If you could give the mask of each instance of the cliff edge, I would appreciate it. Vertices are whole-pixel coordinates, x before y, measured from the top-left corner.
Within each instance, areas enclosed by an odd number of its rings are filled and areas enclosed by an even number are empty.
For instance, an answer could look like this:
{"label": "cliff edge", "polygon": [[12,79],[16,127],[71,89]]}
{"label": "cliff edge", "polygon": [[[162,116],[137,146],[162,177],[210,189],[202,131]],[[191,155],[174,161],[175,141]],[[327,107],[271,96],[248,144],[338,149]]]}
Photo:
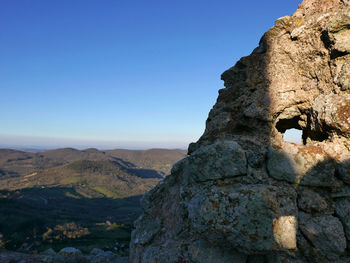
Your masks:
{"label": "cliff edge", "polygon": [[[170,175],[146,195],[142,203],[143,214],[135,223],[136,228],[132,234],[130,263],[163,262],[169,263],[182,262],[214,263],[291,262],[350,262],[350,140],[350,0],[305,0],[293,15],[279,18],[271,29],[264,34],[258,46],[249,56],[241,58],[235,65],[221,75],[225,88],[220,90],[218,98],[207,119],[205,132],[199,140],[189,146],[189,155],[174,166]],[[283,136],[286,130],[293,128],[302,130],[302,145],[284,141]]]}

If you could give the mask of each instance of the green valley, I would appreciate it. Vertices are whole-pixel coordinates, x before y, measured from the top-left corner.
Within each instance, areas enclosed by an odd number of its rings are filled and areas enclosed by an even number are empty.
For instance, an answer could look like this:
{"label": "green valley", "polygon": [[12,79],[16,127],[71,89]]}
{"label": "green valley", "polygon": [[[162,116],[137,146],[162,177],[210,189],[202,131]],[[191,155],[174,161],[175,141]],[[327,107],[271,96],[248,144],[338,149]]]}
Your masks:
{"label": "green valley", "polygon": [[57,250],[63,247],[72,246],[79,248],[83,251],[89,251],[93,246],[126,255],[133,221],[140,215],[141,210],[139,205],[141,197],[168,174],[172,165],[186,155],[186,151],[180,150],[155,149],[142,151],[120,150],[100,151],[96,149],[89,149],[82,151],[70,148],[33,153],[0,148],[0,245],[7,249],[27,252],[38,251],[51,247]]}

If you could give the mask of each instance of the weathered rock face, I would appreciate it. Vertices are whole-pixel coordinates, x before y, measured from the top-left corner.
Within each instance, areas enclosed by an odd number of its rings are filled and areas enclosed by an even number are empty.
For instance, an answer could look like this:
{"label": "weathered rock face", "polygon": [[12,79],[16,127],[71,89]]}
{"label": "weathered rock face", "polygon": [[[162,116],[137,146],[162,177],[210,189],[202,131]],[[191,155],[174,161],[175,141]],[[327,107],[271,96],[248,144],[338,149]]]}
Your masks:
{"label": "weathered rock face", "polygon": [[[147,194],[142,203],[144,212],[137,222],[132,236],[130,262],[303,262],[350,262],[350,143],[350,1],[332,0],[305,0],[292,16],[279,18],[270,30],[264,34],[258,46],[250,56],[243,58],[222,74],[225,88],[219,91],[219,96],[206,122],[206,129],[199,141],[190,145],[188,157],[174,165],[171,175]],[[297,145],[283,140],[283,133],[292,128],[303,130],[303,145]]]}

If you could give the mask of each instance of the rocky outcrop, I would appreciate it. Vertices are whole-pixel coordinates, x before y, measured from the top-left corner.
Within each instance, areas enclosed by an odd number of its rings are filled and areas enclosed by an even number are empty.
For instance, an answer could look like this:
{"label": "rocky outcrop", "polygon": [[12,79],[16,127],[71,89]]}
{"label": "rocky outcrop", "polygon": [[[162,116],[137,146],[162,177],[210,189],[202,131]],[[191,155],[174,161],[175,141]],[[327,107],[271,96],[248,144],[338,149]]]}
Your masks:
{"label": "rocky outcrop", "polygon": [[[207,119],[205,132],[199,140],[189,146],[189,155],[174,166],[170,175],[146,195],[142,203],[144,213],[135,223],[136,229],[132,232],[130,262],[174,262],[236,262],[240,263],[261,262],[294,262],[350,262],[350,139],[350,1],[332,0],[305,0],[293,15],[280,18],[270,30],[264,34],[258,46],[251,55],[240,59],[235,66],[222,73],[225,88],[220,90],[218,98]],[[284,133],[291,128],[302,130],[302,146],[282,140]]]}

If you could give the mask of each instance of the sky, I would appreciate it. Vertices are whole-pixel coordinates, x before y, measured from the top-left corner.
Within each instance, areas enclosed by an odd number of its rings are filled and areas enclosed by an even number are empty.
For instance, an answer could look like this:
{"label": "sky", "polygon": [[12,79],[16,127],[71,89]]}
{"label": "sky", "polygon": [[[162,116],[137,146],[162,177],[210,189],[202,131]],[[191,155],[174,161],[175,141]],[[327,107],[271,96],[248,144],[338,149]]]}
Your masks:
{"label": "sky", "polygon": [[189,143],[198,140],[204,130],[208,112],[215,103],[219,89],[224,88],[220,77],[221,73],[235,64],[240,57],[248,55],[258,44],[260,37],[272,26],[277,18],[294,13],[301,1],[292,0],[284,1],[273,0],[269,1],[183,0],[172,1],[164,0],[49,0],[0,0],[0,147],[71,147],[124,148],[137,149],[157,147],[168,148],[186,148]]}

